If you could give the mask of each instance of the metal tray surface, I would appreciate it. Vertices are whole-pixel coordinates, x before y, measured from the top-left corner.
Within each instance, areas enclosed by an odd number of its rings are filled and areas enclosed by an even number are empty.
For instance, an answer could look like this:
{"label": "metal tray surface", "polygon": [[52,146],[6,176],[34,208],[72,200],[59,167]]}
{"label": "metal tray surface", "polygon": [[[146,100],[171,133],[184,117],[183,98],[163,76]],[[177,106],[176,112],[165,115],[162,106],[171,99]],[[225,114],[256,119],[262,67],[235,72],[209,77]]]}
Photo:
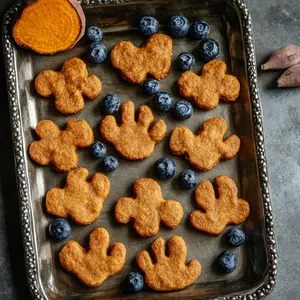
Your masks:
{"label": "metal tray surface", "polygon": [[[36,139],[34,129],[40,120],[50,119],[63,127],[69,119],[86,119],[93,129],[96,139],[100,139],[98,129],[103,115],[100,109],[101,98],[110,91],[120,95],[122,101],[132,99],[137,107],[145,103],[151,105],[151,97],[144,96],[140,85],[127,84],[111,66],[109,58],[104,64],[97,65],[88,63],[89,72],[101,77],[103,88],[101,95],[94,101],[87,101],[84,110],[74,115],[64,116],[55,109],[53,101],[41,97],[34,91],[34,79],[42,69],[59,69],[65,60],[76,56],[84,59],[89,44],[84,38],[71,50],[51,56],[43,56],[18,47],[11,38],[11,26],[14,15],[22,9],[23,3],[18,1],[5,15],[3,26],[3,40],[15,157],[26,264],[29,286],[34,299],[161,299],[254,299],[261,298],[270,293],[275,283],[277,269],[276,250],[263,135],[261,106],[258,91],[254,50],[250,14],[242,0],[200,0],[169,0],[89,1],[82,2],[87,19],[87,25],[98,24],[104,29],[104,45],[110,50],[118,40],[129,40],[139,46],[146,40],[136,33],[135,20],[144,15],[153,15],[164,25],[169,17],[176,14],[184,14],[191,21],[203,19],[211,25],[210,37],[217,40],[221,47],[221,59],[227,63],[228,71],[238,77],[241,83],[241,95],[234,105],[220,102],[219,106],[209,112],[195,109],[192,118],[185,121],[176,121],[171,114],[156,114],[156,119],[161,118],[166,121],[168,128],[167,137],[157,145],[153,154],[143,161],[130,162],[119,158],[119,169],[107,175],[111,183],[111,190],[99,218],[89,226],[72,226],[71,238],[86,246],[89,234],[98,226],[108,229],[112,243],[119,241],[124,243],[127,249],[127,259],[124,268],[98,288],[85,288],[78,279],[62,270],[58,260],[58,254],[65,242],[55,243],[48,238],[47,229],[52,217],[45,213],[44,203],[46,191],[51,188],[64,186],[66,173],[58,173],[50,167],[41,167],[32,162],[28,155],[28,145]],[[242,247],[231,249],[224,240],[224,234],[214,237],[194,230],[189,223],[189,214],[195,208],[193,191],[182,191],[177,184],[177,176],[181,170],[192,167],[182,158],[173,156],[168,149],[169,136],[173,128],[179,125],[185,125],[195,132],[204,121],[216,116],[225,118],[230,125],[229,133],[237,133],[242,141],[240,153],[233,159],[224,161],[208,172],[197,172],[200,181],[211,180],[222,173],[230,176],[239,184],[239,196],[248,200],[251,206],[251,214],[242,226],[247,235],[247,241]],[[171,230],[162,227],[156,236],[144,239],[133,233],[132,224],[126,225],[117,224],[113,216],[114,205],[119,197],[132,195],[132,185],[135,179],[142,177],[153,177],[153,164],[161,156],[171,156],[177,163],[177,175],[173,179],[161,182],[164,199],[177,199],[184,207],[184,217],[181,224],[175,229]],[[202,274],[192,286],[177,292],[160,293],[147,289],[135,294],[122,293],[122,283],[127,273],[136,269],[135,256],[141,249],[148,249],[156,237],[169,238],[174,235],[182,235],[187,245],[187,261],[193,258],[198,259],[202,265]],[[173,39],[173,63],[169,76],[161,81],[162,90],[171,93],[176,100],[180,98],[176,86],[180,73],[173,64],[177,55],[183,51],[195,52],[199,42],[186,38]],[[225,250],[231,250],[237,254],[239,263],[237,270],[229,275],[222,275],[215,272],[214,262],[219,253]],[[88,167],[90,175],[97,171],[101,172],[100,161],[91,159],[87,150],[80,150],[80,166]],[[203,64],[198,58],[193,71],[200,73]],[[161,32],[168,32],[167,27],[162,25]],[[114,153],[112,148],[108,146],[108,153]]]}

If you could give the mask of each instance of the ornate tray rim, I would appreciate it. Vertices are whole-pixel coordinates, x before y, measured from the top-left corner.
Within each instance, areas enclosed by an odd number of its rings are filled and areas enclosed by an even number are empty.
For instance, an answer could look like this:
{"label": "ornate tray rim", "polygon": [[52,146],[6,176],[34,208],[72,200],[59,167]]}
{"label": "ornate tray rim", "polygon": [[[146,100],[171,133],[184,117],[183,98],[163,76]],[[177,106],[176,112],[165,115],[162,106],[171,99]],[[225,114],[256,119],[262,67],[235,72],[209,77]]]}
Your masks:
{"label": "ornate tray rim", "polygon": [[[13,48],[13,40],[11,34],[11,27],[15,13],[20,10],[23,1],[19,0],[7,11],[3,19],[2,37],[3,41],[3,52],[6,70],[6,75],[11,122],[17,182],[20,204],[21,221],[26,269],[29,288],[34,299],[48,299],[44,296],[43,289],[38,280],[35,244],[32,222],[30,214],[29,193],[27,178],[26,177],[27,169],[23,144],[23,133],[22,129],[20,104],[18,100],[17,78],[15,68],[15,60]],[[254,137],[259,170],[259,175],[265,218],[265,224],[269,269],[262,284],[254,291],[245,294],[214,298],[213,300],[249,300],[263,298],[269,294],[275,286],[277,274],[277,255],[271,202],[269,185],[267,163],[264,145],[264,137],[262,121],[262,112],[257,79],[256,63],[253,36],[252,35],[252,24],[251,17],[244,0],[227,0],[236,6],[240,13],[242,22],[243,38],[245,46],[247,66],[247,73],[250,89],[250,96],[251,100],[254,129]],[[132,0],[81,0],[80,3],[86,6],[97,4],[114,4],[128,2]]]}

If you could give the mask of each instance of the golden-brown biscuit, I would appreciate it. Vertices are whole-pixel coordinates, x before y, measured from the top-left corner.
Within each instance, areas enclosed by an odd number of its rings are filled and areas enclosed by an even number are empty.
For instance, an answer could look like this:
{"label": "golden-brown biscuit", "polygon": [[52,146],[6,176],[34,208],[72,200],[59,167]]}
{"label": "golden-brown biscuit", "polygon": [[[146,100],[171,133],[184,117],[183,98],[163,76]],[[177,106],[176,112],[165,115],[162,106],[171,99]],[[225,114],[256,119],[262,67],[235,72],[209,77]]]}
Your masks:
{"label": "golden-brown biscuit", "polygon": [[229,159],[236,155],[240,147],[240,140],[238,136],[232,135],[223,141],[223,139],[228,127],[226,121],[221,118],[211,118],[205,122],[196,135],[193,134],[187,127],[181,126],[175,128],[172,132],[169,144],[172,153],[179,156],[186,155],[190,163],[196,168],[200,170],[210,170],[219,163],[220,159]]}
{"label": "golden-brown biscuit", "polygon": [[219,235],[224,229],[227,224],[238,224],[244,221],[250,215],[250,208],[249,203],[245,200],[238,198],[238,191],[237,187],[232,179],[224,174],[215,178],[215,184],[217,188],[217,196],[211,182],[207,181],[200,183],[196,189],[195,196],[196,203],[200,210],[196,210],[191,213],[190,218],[191,224],[197,229],[213,235]]}
{"label": "golden-brown biscuit", "polygon": [[151,247],[154,253],[155,261],[153,262],[147,250],[144,250],[137,254],[136,259],[139,267],[145,274],[145,281],[150,288],[159,291],[169,291],[182,289],[194,283],[201,273],[201,266],[199,262],[193,259],[187,264],[185,264],[187,248],[186,247],[185,242],[182,237],[174,236],[168,240],[168,252],[166,249],[165,240],[161,238],[156,239],[153,243]]}
{"label": "golden-brown biscuit", "polygon": [[240,84],[237,78],[231,75],[226,75],[226,65],[223,61],[217,60],[213,60],[204,65],[202,70],[201,77],[192,72],[188,71],[182,74],[178,81],[178,86],[180,94],[185,98],[194,102],[199,107],[202,109],[210,110],[218,105],[220,99],[230,102],[235,101],[239,95],[240,89]]}
{"label": "golden-brown biscuit", "polygon": [[126,249],[124,245],[118,242],[113,244],[108,254],[110,241],[108,232],[103,228],[97,228],[90,234],[89,249],[87,250],[83,248],[76,242],[72,240],[70,241],[64,246],[59,254],[60,263],[65,270],[75,275],[87,286],[93,287],[101,285],[105,280],[119,272],[124,267],[126,256]]}
{"label": "golden-brown biscuit", "polygon": [[35,131],[40,140],[32,143],[29,148],[30,157],[36,162],[41,165],[49,165],[51,164],[55,166],[58,171],[68,171],[77,167],[78,159],[77,148],[89,147],[94,141],[94,137],[92,129],[85,120],[69,120],[65,130],[61,130],[55,123],[49,120],[43,120],[38,123]]}
{"label": "golden-brown biscuit", "polygon": [[153,34],[147,41],[143,47],[139,48],[135,46],[130,42],[126,41],[119,41],[114,47],[111,52],[111,58],[112,66],[118,70],[124,79],[132,83],[140,83],[146,80],[148,74],[159,80],[167,76],[169,70],[171,65],[172,49],[172,39],[168,36],[164,34]]}
{"label": "golden-brown biscuit", "polygon": [[160,120],[152,124],[154,120],[154,116],[149,106],[143,105],[139,108],[137,121],[135,121],[135,110],[133,102],[129,101],[123,103],[121,108],[122,112],[121,120],[121,124],[119,127],[114,116],[110,115],[106,116],[102,121],[100,127],[100,134],[105,141],[111,143],[120,155],[129,160],[139,160],[144,159],[150,156],[154,150],[154,146],[164,138],[167,129],[164,121]]}
{"label": "golden-brown biscuit", "polygon": [[45,70],[38,75],[35,81],[35,87],[37,92],[44,97],[54,97],[57,110],[64,114],[72,114],[78,112],[84,108],[84,100],[83,95],[87,98],[91,100],[95,99],[101,91],[101,81],[94,75],[88,76],[88,71],[85,63],[78,58],[71,58],[64,63],[61,71]]}
{"label": "golden-brown biscuit", "polygon": [[115,209],[115,217],[118,222],[125,224],[132,220],[135,231],[142,237],[149,237],[155,235],[159,231],[160,223],[164,224],[167,228],[176,228],[180,223],[183,216],[183,209],[180,203],[174,200],[165,200],[162,198],[162,194],[160,186],[156,181],[150,178],[140,178],[135,181],[133,188],[134,194],[134,198],[120,198],[117,202]]}
{"label": "golden-brown biscuit", "polygon": [[48,191],[46,197],[46,208],[48,213],[60,217],[67,218],[69,215],[75,223],[84,225],[89,224],[96,220],[99,216],[102,209],[103,203],[109,193],[110,183],[107,177],[100,173],[95,173],[89,183],[87,180],[88,174],[88,170],[84,168],[78,168],[73,170],[67,175],[66,184],[64,188],[54,188]]}

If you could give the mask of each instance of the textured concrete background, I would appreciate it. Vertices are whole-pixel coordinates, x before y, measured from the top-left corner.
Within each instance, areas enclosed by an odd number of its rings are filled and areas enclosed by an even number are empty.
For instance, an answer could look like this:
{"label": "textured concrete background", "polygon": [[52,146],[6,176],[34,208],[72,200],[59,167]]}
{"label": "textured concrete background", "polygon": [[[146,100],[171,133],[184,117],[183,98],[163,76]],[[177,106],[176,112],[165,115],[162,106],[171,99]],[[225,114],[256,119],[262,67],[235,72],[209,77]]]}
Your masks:
{"label": "textured concrete background", "polygon": [[[300,273],[299,253],[300,245],[300,201],[299,197],[300,167],[300,88],[277,90],[274,85],[281,72],[259,72],[259,83],[264,115],[264,125],[271,186],[278,247],[278,254],[279,268],[276,288],[267,300],[300,300],[300,287],[299,283]],[[30,299],[26,283],[23,261],[23,252],[21,240],[18,205],[10,131],[8,106],[2,57],[0,67],[1,84],[0,133],[0,300],[23,300]],[[292,44],[300,45],[300,11],[299,0],[248,0],[247,3],[252,15],[256,48],[256,55],[259,66],[271,52],[285,45]],[[1,20],[5,10],[7,10],[14,0],[0,0],[0,12]]]}

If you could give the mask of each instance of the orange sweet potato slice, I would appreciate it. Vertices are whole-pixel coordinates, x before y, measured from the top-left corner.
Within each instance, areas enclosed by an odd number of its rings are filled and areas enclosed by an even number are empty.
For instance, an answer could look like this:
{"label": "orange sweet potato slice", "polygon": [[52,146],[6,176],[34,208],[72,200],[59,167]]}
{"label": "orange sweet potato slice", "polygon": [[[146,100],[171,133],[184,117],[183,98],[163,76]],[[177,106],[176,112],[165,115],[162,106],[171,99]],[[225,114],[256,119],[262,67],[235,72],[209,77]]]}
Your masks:
{"label": "orange sweet potato slice", "polygon": [[27,0],[27,5],[24,9],[20,17],[15,24],[13,28],[13,36],[17,44],[25,48],[28,48],[41,54],[52,54],[72,48],[83,35],[85,30],[85,15],[79,3],[75,0]]}

